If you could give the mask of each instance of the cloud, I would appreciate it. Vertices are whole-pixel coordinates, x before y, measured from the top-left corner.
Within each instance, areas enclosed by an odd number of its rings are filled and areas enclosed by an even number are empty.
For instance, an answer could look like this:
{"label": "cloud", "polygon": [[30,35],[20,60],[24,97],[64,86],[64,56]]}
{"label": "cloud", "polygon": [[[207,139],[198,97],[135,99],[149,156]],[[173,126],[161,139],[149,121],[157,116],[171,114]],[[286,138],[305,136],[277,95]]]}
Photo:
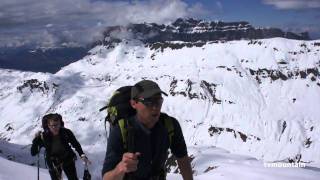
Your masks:
{"label": "cloud", "polygon": [[59,44],[71,42],[74,44],[84,44],[89,42],[93,39],[99,37],[100,33],[106,26],[119,25],[124,25],[130,23],[155,22],[156,23],[168,23],[180,17],[200,17],[205,16],[208,12],[199,2],[193,5],[189,5],[181,0],[148,0],[125,1],[95,0],[40,0],[1,0],[0,9],[0,46],[17,46],[24,45],[53,46]]}
{"label": "cloud", "polygon": [[263,0],[263,3],[270,5],[272,5],[279,9],[296,9],[294,10],[303,9],[307,9],[320,8],[320,0]]}
{"label": "cloud", "polygon": [[188,16],[186,17],[200,17],[202,18],[207,16],[208,15],[212,14],[212,11],[209,10],[205,7],[201,3],[197,2],[187,9],[187,12]]}
{"label": "cloud", "polygon": [[306,23],[300,22],[287,22],[289,23],[285,23],[282,25],[278,27],[285,31],[290,32],[299,33],[297,34],[304,32],[308,32],[311,39],[320,39],[320,25],[317,23],[312,23],[304,22]]}

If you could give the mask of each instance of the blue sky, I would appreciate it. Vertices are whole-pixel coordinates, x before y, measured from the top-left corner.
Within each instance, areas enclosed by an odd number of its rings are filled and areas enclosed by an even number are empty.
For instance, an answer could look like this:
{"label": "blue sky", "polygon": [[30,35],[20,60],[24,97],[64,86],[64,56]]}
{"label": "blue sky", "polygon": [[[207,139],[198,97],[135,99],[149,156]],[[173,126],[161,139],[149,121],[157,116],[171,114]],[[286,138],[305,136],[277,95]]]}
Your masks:
{"label": "blue sky", "polygon": [[0,47],[5,46],[13,47],[26,45],[39,46],[53,46],[61,44],[72,45],[82,45],[97,39],[101,36],[101,32],[106,26],[119,25],[124,25],[130,23],[152,22],[159,23],[169,23],[180,17],[186,18],[190,17],[199,19],[231,21],[247,21],[256,27],[273,27],[280,28],[286,31],[299,32],[308,31],[312,38],[320,39],[320,0],[201,0],[197,1],[193,0],[40,0],[0,0]]}
{"label": "blue sky", "polygon": [[237,21],[242,20],[250,22],[253,26],[272,27],[278,27],[282,29],[287,30],[298,32],[305,31],[310,31],[314,37],[320,37],[320,0],[249,0],[222,0],[218,1],[212,0],[202,0],[198,1],[192,0],[185,0],[189,4],[193,4],[200,3],[210,12],[204,17],[207,19],[215,19],[227,21]]}

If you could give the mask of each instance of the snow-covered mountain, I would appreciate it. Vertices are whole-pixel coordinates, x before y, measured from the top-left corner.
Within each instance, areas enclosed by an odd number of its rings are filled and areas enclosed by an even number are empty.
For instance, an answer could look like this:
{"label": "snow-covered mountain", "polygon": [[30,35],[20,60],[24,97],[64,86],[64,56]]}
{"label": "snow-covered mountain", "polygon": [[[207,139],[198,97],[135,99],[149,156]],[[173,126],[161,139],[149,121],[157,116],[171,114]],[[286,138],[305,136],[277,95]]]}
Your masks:
{"label": "snow-covered mountain", "polygon": [[98,111],[107,102],[114,90],[124,85],[131,85],[143,79],[150,79],[158,82],[161,88],[170,95],[164,99],[163,111],[177,118],[181,124],[190,152],[194,157],[193,166],[198,175],[204,173],[205,169],[197,163],[200,158],[204,158],[199,151],[204,152],[203,147],[220,147],[233,153],[249,155],[264,161],[305,162],[311,165],[320,163],[320,120],[320,105],[320,40],[309,41],[278,38],[251,40],[194,42],[172,41],[147,43],[137,39],[125,37],[119,41],[97,46],[91,50],[89,55],[80,60],[65,67],[55,74],[45,73],[34,73],[0,69],[0,138],[9,142],[22,145],[30,144],[35,132],[41,129],[41,117],[48,112],[54,112],[61,113],[65,121],[65,126],[73,130],[81,143],[84,149],[95,163],[93,172],[99,175],[106,147],[106,135],[104,125],[104,118],[105,114]]}
{"label": "snow-covered mountain", "polygon": [[300,40],[311,40],[307,32],[298,33],[286,32],[277,28],[268,28],[254,27],[249,23],[244,21],[240,22],[207,21],[192,19],[185,19],[179,18],[173,23],[165,25],[161,25],[153,23],[131,24],[124,26],[113,26],[109,27],[103,32],[104,38],[103,40],[96,42],[96,44],[102,44],[106,45],[112,42],[121,42],[125,38],[131,38],[138,39],[147,44],[159,42],[175,41],[192,42],[204,42],[221,40],[232,41],[230,40],[253,39],[262,39],[278,37]]}

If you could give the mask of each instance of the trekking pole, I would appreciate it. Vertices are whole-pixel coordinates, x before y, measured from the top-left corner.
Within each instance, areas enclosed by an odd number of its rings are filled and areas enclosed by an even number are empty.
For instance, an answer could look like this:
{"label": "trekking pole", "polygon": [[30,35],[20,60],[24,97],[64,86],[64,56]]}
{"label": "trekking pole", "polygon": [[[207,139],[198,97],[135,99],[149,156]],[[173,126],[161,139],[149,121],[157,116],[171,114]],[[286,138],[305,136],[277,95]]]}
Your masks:
{"label": "trekking pole", "polygon": [[84,171],[83,180],[91,180],[91,175],[89,171],[88,164],[89,163],[85,162],[85,166]]}
{"label": "trekking pole", "polygon": [[37,161],[37,180],[41,179],[39,177],[39,173],[40,159],[40,147],[38,147]]}

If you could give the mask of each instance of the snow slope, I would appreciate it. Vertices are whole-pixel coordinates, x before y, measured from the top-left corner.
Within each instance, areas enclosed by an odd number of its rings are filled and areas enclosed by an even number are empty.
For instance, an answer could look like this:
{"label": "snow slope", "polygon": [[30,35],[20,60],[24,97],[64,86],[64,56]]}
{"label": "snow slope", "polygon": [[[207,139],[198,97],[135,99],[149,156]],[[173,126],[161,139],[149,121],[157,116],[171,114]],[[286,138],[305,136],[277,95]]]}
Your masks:
{"label": "snow slope", "polygon": [[[12,179],[10,180],[29,179],[37,179],[37,168],[18,163],[1,158],[0,159],[0,170],[1,168],[0,175],[0,180],[5,180]],[[46,169],[41,169],[40,172],[39,177],[40,175],[41,179],[50,179],[50,177]]]}
{"label": "snow slope", "polygon": [[[241,180],[256,179],[267,180],[271,179],[284,180],[317,180],[320,175],[320,168],[315,167],[295,168],[268,168],[264,167],[262,162],[248,156],[244,156],[235,154],[231,154],[228,152],[219,148],[211,147],[198,147],[196,148],[190,148],[191,152],[195,152],[196,156],[193,161],[193,164],[197,166],[195,173],[195,180],[209,180],[213,179],[220,180],[224,180],[237,179]],[[13,162],[5,159],[2,153],[0,153],[0,180],[6,180],[37,179],[37,167],[35,166],[26,165],[28,158],[25,156],[19,158],[20,163]],[[0,149],[6,148],[10,148],[12,154],[25,154],[24,150],[19,148],[15,144],[1,143]],[[40,168],[40,179],[50,179],[47,169]],[[182,178],[179,174],[169,173],[168,176],[168,180],[181,180]],[[83,174],[83,170],[78,165],[78,177],[81,178]],[[92,180],[102,179],[97,174],[92,174]],[[39,160],[43,160],[41,156]],[[63,179],[66,179],[65,175]]]}

